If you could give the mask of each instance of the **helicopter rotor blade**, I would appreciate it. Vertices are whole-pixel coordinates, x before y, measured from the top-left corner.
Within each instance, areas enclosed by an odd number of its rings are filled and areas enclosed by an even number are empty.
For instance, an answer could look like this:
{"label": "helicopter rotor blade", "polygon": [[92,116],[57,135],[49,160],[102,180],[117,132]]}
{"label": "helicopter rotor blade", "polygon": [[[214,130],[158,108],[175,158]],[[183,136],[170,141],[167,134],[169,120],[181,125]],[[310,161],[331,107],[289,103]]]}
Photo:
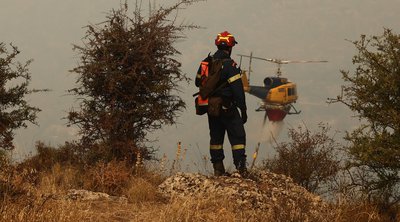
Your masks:
{"label": "helicopter rotor blade", "polygon": [[260,57],[253,56],[252,53],[250,56],[241,54],[237,54],[238,56],[250,58],[257,59],[265,61],[273,62],[274,63],[281,64],[285,62],[287,61],[284,61],[277,59],[264,58]]}
{"label": "helicopter rotor blade", "polygon": [[323,60],[282,60],[279,62],[283,64],[294,63],[318,63],[327,62],[329,61]]}
{"label": "helicopter rotor blade", "polygon": [[279,64],[299,63],[316,63],[329,62],[325,60],[283,60],[277,59],[265,58],[253,56],[252,53],[250,56],[241,54],[237,54],[238,56],[252,58],[267,61]]}
{"label": "helicopter rotor blade", "polygon": [[268,59],[259,57],[252,56],[252,52],[250,56],[241,54],[236,54],[239,56],[244,57],[257,59],[267,61],[272,61],[272,59]]}

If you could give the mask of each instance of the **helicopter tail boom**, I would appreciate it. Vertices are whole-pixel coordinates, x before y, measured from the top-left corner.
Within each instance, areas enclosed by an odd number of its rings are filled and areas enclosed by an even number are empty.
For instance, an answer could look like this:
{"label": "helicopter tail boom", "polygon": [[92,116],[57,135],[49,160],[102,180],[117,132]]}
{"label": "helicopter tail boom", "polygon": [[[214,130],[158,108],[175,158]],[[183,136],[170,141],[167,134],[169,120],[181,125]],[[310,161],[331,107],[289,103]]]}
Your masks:
{"label": "helicopter tail boom", "polygon": [[245,92],[249,92],[250,88],[249,84],[249,80],[248,80],[246,71],[242,71],[241,74],[241,78],[243,86]]}

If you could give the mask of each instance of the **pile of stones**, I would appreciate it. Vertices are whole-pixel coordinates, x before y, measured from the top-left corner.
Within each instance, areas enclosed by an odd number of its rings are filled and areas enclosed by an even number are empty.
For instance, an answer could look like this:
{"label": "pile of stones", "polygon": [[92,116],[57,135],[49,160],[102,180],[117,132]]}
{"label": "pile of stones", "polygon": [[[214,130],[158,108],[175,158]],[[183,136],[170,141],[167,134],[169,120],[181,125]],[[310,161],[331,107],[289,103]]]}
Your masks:
{"label": "pile of stones", "polygon": [[198,173],[178,173],[166,179],[159,187],[159,192],[166,197],[170,198],[175,197],[197,197],[224,196],[237,203],[242,208],[265,210],[270,210],[277,206],[286,205],[286,208],[297,209],[295,208],[307,209],[307,214],[317,213],[326,209],[326,203],[318,196],[309,192],[304,188],[294,183],[292,179],[283,175],[276,174],[266,171],[254,172],[250,178],[242,178],[239,174],[235,173],[229,176],[216,177],[203,175]]}

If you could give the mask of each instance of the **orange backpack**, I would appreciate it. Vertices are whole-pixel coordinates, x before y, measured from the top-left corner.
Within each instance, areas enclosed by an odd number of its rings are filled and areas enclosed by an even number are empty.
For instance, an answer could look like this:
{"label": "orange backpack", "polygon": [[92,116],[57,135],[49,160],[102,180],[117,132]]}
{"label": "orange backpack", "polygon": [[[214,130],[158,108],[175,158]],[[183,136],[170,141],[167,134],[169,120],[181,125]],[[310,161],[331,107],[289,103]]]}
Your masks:
{"label": "orange backpack", "polygon": [[226,84],[221,83],[220,77],[221,79],[221,72],[223,68],[223,63],[229,59],[215,59],[209,55],[205,60],[201,62],[201,83],[199,88],[199,92],[194,95],[194,96],[198,95],[195,101],[196,107],[196,115],[202,115],[207,113],[208,107],[209,98],[216,92]]}

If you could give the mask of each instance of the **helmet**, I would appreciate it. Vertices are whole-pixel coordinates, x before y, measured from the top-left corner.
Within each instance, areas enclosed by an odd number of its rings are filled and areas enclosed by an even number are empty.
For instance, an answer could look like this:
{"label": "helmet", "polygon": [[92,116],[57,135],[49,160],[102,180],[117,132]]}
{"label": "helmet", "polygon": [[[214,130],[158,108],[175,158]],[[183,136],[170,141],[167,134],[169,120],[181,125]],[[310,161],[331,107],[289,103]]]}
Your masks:
{"label": "helmet", "polygon": [[234,36],[228,32],[226,31],[223,32],[218,34],[215,40],[215,45],[218,46],[225,46],[232,47],[239,42],[236,42]]}

